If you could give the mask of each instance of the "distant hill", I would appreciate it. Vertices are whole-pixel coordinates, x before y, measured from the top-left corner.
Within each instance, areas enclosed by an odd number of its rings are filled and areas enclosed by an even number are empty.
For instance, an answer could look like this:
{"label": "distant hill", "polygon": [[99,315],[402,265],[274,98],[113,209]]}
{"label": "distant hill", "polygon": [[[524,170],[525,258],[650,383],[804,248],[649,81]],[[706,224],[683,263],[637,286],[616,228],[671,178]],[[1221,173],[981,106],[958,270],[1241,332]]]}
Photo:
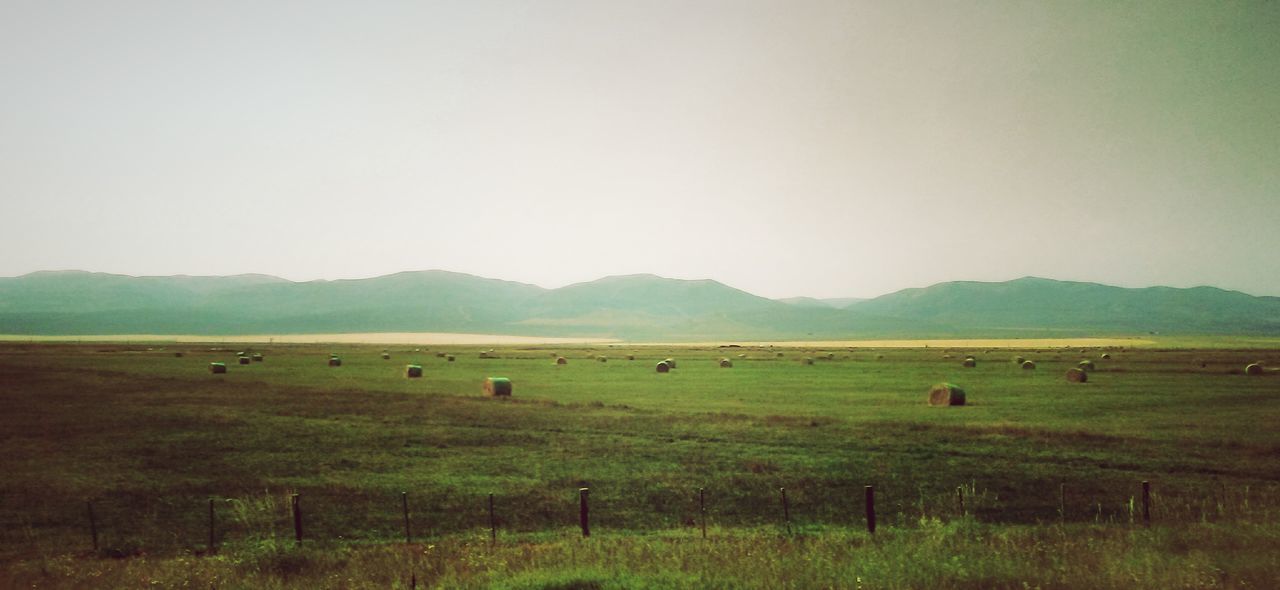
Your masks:
{"label": "distant hill", "polygon": [[1042,330],[1083,333],[1280,334],[1280,298],[1251,296],[1243,293],[1210,287],[1182,289],[1165,287],[1123,288],[1092,283],[1060,281],[1031,277],[1006,282],[948,282],[925,288],[907,289],[857,304],[852,309],[876,316],[936,324],[960,332],[974,330],[1015,333]]}
{"label": "distant hill", "polygon": [[0,280],[0,333],[57,335],[146,333],[249,334],[404,331],[426,331],[608,337],[637,340],[865,338],[874,337],[1035,336],[1097,334],[1235,334],[1280,335],[1280,297],[1260,297],[1208,287],[1134,289],[1032,278],[999,283],[955,282],[901,291],[870,300],[793,298],[772,301],[711,280],[678,280],[649,275],[616,276],[554,289],[432,269],[357,280],[294,282],[266,275],[138,277],[76,271],[42,272]]}

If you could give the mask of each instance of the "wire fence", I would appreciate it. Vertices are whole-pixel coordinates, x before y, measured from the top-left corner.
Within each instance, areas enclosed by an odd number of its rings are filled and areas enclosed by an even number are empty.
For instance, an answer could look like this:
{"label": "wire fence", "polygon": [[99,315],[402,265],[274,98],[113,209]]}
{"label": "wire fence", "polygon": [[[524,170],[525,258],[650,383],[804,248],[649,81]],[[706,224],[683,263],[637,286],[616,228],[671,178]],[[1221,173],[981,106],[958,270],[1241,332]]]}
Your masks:
{"label": "wire fence", "polygon": [[809,529],[836,526],[874,531],[875,526],[910,527],[929,520],[975,519],[983,522],[1082,523],[1132,525],[1207,522],[1274,522],[1280,514],[1280,484],[1250,485],[1215,484],[1163,489],[1154,483],[1136,482],[1107,494],[1085,493],[1089,486],[1066,483],[1044,487],[1034,510],[1023,507],[1020,514],[1008,514],[1008,500],[972,482],[950,488],[927,491],[872,487],[795,485],[782,488],[761,487],[731,496],[715,488],[671,488],[637,494],[607,487],[571,489],[556,493],[480,494],[444,490],[396,492],[338,488],[272,489],[226,497],[115,492],[75,501],[31,491],[10,491],[0,494],[0,546],[5,554],[95,552],[109,556],[185,551],[200,553],[244,543],[364,543],[425,542],[447,535],[472,534],[501,540],[503,535],[580,527],[586,532],[687,529],[690,535],[706,535],[707,528],[776,526],[781,534],[799,534]]}

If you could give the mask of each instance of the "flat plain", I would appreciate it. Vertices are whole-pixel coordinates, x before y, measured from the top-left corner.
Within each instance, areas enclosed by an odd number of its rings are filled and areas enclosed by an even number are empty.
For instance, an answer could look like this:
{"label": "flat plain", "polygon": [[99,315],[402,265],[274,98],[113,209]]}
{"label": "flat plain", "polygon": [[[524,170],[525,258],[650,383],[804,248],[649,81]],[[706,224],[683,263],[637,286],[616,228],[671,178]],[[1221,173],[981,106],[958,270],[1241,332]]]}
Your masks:
{"label": "flat plain", "polygon": [[[1244,375],[1248,363],[1280,368],[1280,350],[1273,348],[1060,347],[1031,349],[581,345],[477,347],[463,346],[104,344],[7,343],[0,347],[0,585],[19,587],[485,587],[558,588],[777,587],[1276,587],[1280,572],[1280,374]],[[964,407],[928,407],[927,390],[937,382],[956,383],[968,393]],[[509,400],[481,396],[481,382],[490,375],[511,378],[515,393]],[[1085,384],[1067,383],[1063,373],[1086,358],[1096,364]],[[589,488],[591,538],[579,531],[579,488]],[[865,485],[874,486],[878,531],[866,532]],[[303,518],[303,542],[295,541],[294,495]],[[236,364],[239,351],[263,354],[264,361]],[[676,370],[657,374],[655,362],[676,358]],[[1151,483],[1148,521],[1143,511],[1142,481]],[[423,365],[424,378],[405,378],[407,364]],[[209,374],[209,362],[226,362],[226,375]],[[1036,361],[1034,371],[1017,366],[1014,355]]]}

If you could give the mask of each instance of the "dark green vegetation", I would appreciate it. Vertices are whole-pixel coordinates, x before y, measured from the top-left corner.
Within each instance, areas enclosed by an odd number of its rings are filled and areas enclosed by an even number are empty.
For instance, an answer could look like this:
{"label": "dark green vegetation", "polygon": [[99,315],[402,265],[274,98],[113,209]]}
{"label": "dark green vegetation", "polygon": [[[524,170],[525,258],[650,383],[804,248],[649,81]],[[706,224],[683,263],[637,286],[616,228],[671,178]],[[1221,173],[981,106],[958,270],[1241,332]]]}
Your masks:
{"label": "dark green vegetation", "polygon": [[[0,473],[0,565],[15,586],[137,585],[139,578],[217,587],[403,585],[412,569],[422,583],[446,587],[507,584],[513,587],[856,587],[955,586],[959,587],[1198,586],[1274,586],[1280,575],[1280,374],[1243,375],[1250,361],[1280,367],[1277,351],[1112,351],[1083,385],[1066,383],[1064,371],[1100,351],[787,350],[617,347],[501,349],[483,359],[477,350],[450,349],[455,363],[412,348],[390,350],[395,362],[381,360],[381,347],[258,347],[267,360],[212,376],[208,363],[233,359],[240,348],[11,345],[0,348]],[[966,407],[928,408],[928,386],[946,380],[966,388]],[[863,530],[862,486],[875,485],[880,528],[873,541]],[[577,540],[577,488],[591,487],[592,539]],[[510,399],[484,398],[480,387],[487,376],[509,376],[516,394]],[[289,506],[295,492],[305,513],[306,543],[294,549]],[[1154,483],[1153,528],[1142,528],[1140,483]],[[488,549],[487,495],[495,494],[499,548]],[[697,489],[705,487],[711,540],[701,545]],[[408,492],[414,544],[404,543],[400,492]],[[793,534],[786,535],[777,488],[787,488]],[[214,498],[216,557],[207,552],[209,498]],[[86,501],[93,501],[100,549],[92,551]],[[1009,360],[1015,353],[1039,362],[1037,371],[1023,371]],[[423,365],[423,379],[405,379],[404,362]],[[653,364],[671,356],[680,368],[658,375]],[[723,355],[738,359],[732,371],[718,368]],[[980,360],[975,369],[960,366],[966,353]],[[330,352],[344,357],[340,368],[326,365]]]}
{"label": "dark green vegetation", "polygon": [[1219,334],[1280,335],[1280,297],[1259,297],[1207,287],[1133,289],[1031,278],[998,283],[955,282],[897,292],[870,300],[765,299],[710,280],[688,281],[645,275],[620,276],[549,290],[535,286],[441,271],[400,273],[371,279],[296,283],[262,275],[222,277],[137,277],[77,272],[47,272],[0,280],[0,334],[280,334],[354,332],[455,332],[550,336],[589,336],[635,340],[700,341],[716,337],[746,340],[953,337],[1034,337],[1131,334]]}

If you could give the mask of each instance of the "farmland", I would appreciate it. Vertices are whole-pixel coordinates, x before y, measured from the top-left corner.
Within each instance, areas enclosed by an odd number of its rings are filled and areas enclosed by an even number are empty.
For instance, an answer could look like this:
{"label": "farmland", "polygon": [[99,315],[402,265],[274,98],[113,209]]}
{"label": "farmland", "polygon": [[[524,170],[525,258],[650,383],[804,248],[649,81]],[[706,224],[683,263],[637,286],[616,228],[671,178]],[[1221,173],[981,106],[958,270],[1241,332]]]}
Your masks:
{"label": "farmland", "polygon": [[[485,347],[394,347],[356,345],[34,344],[0,344],[0,473],[0,585],[49,587],[120,586],[271,587],[422,587],[882,587],[1275,586],[1280,570],[1280,375],[1244,376],[1246,363],[1280,366],[1276,348],[905,349],[601,345],[505,346],[482,356]],[[969,394],[964,407],[936,408],[924,404],[930,384],[955,382]],[[511,378],[512,399],[485,398],[479,388],[488,376]],[[867,534],[862,499],[865,486],[874,486],[880,529]],[[578,532],[579,488],[590,488],[591,539]],[[1067,383],[1062,374],[1086,357],[1097,363],[1086,384]],[[305,518],[305,540],[298,547],[290,513],[295,493]],[[1152,482],[1151,526],[1144,526],[1140,482]],[[265,361],[236,365],[240,350],[263,353]],[[659,375],[653,364],[671,356],[679,368]],[[1036,361],[1036,370],[1022,370],[1010,360],[1016,354]],[[423,365],[423,379],[404,378],[409,363]],[[227,375],[209,374],[213,361],[227,362]],[[342,357],[341,367],[326,366],[330,353]],[[960,366],[970,353],[978,366]]]}

